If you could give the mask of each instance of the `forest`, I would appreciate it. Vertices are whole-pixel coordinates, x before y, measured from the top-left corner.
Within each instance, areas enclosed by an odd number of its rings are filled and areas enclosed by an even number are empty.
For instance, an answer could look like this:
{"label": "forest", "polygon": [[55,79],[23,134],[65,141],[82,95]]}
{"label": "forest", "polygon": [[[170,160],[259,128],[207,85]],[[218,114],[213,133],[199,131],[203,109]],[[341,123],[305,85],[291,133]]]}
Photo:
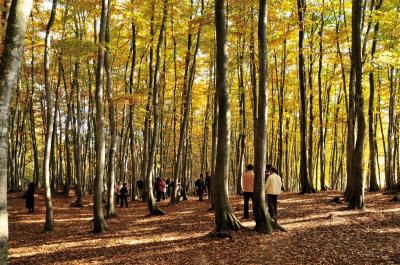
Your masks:
{"label": "forest", "polygon": [[[256,264],[400,264],[400,71],[400,28],[400,2],[395,0],[241,0],[2,0],[0,4],[0,214],[0,264],[104,264],[147,264],[155,262],[178,264],[235,264],[241,262]],[[268,170],[270,164],[280,177],[282,194],[278,196],[279,220],[272,212],[266,190]],[[255,166],[251,185],[251,219],[246,219],[246,177],[249,163]],[[27,213],[24,204],[31,189],[37,210]],[[123,209],[122,182],[127,206]]]}

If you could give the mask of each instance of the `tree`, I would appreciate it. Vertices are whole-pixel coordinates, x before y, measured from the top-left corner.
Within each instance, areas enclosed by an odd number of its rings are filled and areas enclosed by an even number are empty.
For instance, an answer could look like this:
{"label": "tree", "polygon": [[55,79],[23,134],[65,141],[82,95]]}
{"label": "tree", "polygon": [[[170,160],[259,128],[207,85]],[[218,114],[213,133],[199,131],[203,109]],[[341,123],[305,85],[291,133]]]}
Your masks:
{"label": "tree", "polygon": [[300,116],[300,170],[301,192],[302,194],[315,192],[311,185],[308,174],[307,155],[307,127],[306,94],[306,84],[304,56],[303,52],[304,46],[304,34],[305,24],[304,15],[306,7],[306,3],[305,0],[297,0],[298,13],[299,27],[299,38],[298,42],[299,54],[298,64],[299,72],[299,78],[300,100],[301,101]]}
{"label": "tree", "polygon": [[98,54],[96,72],[96,90],[95,94],[96,108],[96,129],[95,133],[96,161],[96,170],[94,182],[94,194],[93,199],[94,203],[93,208],[94,212],[93,227],[93,232],[101,233],[108,229],[108,228],[104,219],[103,208],[103,181],[105,158],[104,120],[103,76],[104,70],[104,47],[106,24],[108,9],[108,0],[102,0],[102,5],[100,23]]}
{"label": "tree", "polygon": [[113,99],[112,86],[111,74],[110,43],[110,0],[109,0],[108,5],[107,11],[105,39],[107,45],[105,53],[104,64],[106,76],[106,88],[108,101],[109,113],[110,135],[110,144],[108,158],[107,185],[108,186],[107,197],[107,210],[106,217],[112,217],[116,215],[114,207],[114,197],[115,175],[115,164],[116,138],[116,130],[114,98]]}
{"label": "tree", "polygon": [[[369,187],[369,191],[379,191],[379,186],[377,181],[376,168],[376,159],[377,155],[376,140],[376,136],[375,125],[377,121],[374,120],[374,111],[375,89],[375,80],[374,71],[369,71],[369,80],[370,92],[368,110],[368,125],[369,147],[370,154],[369,157],[369,181],[370,179]],[[377,37],[379,30],[379,20],[374,26],[373,36],[371,50],[371,63],[373,63],[377,45]],[[378,0],[376,5],[375,10],[379,10],[382,4],[383,0]]]}
{"label": "tree", "polygon": [[45,183],[46,220],[43,230],[46,232],[50,232],[53,231],[53,225],[54,221],[52,203],[51,197],[50,174],[50,154],[52,146],[52,138],[54,126],[54,121],[53,98],[51,87],[50,88],[49,69],[50,65],[49,50],[51,43],[51,29],[54,23],[56,12],[57,4],[58,0],[53,0],[53,2],[49,21],[46,28],[45,42],[44,53],[44,70],[45,88],[47,108],[47,124],[45,140],[44,162],[43,171]]}
{"label": "tree", "polygon": [[230,100],[226,74],[228,60],[226,52],[226,33],[225,0],[215,0],[215,16],[216,38],[216,86],[218,97],[217,96],[219,110],[218,117],[218,136],[216,158],[215,176],[212,182],[213,187],[212,190],[215,215],[215,234],[220,237],[232,230],[237,231],[242,227],[230,207],[228,195],[228,183],[230,156],[231,117]]}
{"label": "tree", "polygon": [[254,184],[253,207],[254,216],[256,223],[255,230],[268,233],[272,232],[271,219],[265,205],[264,179],[266,163],[267,147],[267,129],[268,115],[267,102],[268,96],[267,85],[268,81],[267,76],[267,66],[268,62],[267,53],[267,38],[266,34],[267,20],[267,0],[259,0],[258,33],[259,73],[258,109],[257,122],[257,127],[255,133],[254,152],[255,150],[255,175]]}
{"label": "tree", "polygon": [[168,0],[164,0],[163,11],[163,17],[162,22],[160,27],[160,31],[156,51],[156,64],[154,68],[153,95],[152,104],[153,102],[153,131],[152,138],[150,144],[149,156],[146,175],[146,183],[148,192],[147,197],[147,203],[150,214],[157,215],[164,214],[163,210],[160,210],[155,201],[153,196],[152,179],[151,177],[153,172],[154,167],[155,155],[157,147],[158,140],[159,126],[158,122],[159,116],[158,110],[159,106],[159,77],[161,58],[161,48],[163,43],[165,32],[166,23],[168,11]]}
{"label": "tree", "polygon": [[10,11],[8,17],[5,38],[5,45],[0,64],[0,228],[0,263],[7,264],[8,234],[7,194],[7,154],[8,138],[9,106],[11,101],[12,91],[17,82],[18,74],[20,69],[23,52],[24,42],[26,29],[32,5],[32,0],[13,0],[11,4]]}
{"label": "tree", "polygon": [[363,155],[365,132],[364,101],[362,86],[362,71],[361,48],[361,30],[362,8],[362,0],[352,0],[352,37],[351,46],[352,50],[351,57],[351,67],[355,77],[355,82],[351,83],[350,85],[354,86],[355,93],[353,98],[354,106],[355,122],[357,126],[356,132],[357,136],[354,148],[352,151],[352,156],[351,175],[350,175],[352,186],[349,191],[349,195],[348,200],[350,209],[360,209],[364,208],[364,180],[363,159]]}

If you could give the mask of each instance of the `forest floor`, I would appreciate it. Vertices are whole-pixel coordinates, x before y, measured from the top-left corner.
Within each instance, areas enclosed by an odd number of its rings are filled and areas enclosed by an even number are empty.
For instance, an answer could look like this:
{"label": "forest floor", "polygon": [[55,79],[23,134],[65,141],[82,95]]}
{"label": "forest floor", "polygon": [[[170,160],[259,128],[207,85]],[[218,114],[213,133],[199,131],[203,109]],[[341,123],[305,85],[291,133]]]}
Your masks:
{"label": "forest floor", "polygon": [[170,206],[167,201],[162,201],[160,205],[167,215],[155,217],[148,216],[146,204],[139,202],[130,203],[129,208],[117,208],[118,217],[106,220],[110,231],[100,234],[91,233],[92,206],[91,196],[84,196],[84,208],[74,208],[68,207],[74,198],[66,198],[60,195],[53,196],[55,225],[53,233],[41,233],[45,216],[43,195],[36,196],[36,209],[34,214],[28,214],[21,193],[9,194],[9,264],[211,264],[400,264],[400,205],[390,201],[391,196],[380,193],[366,193],[366,211],[353,211],[345,210],[346,204],[330,204],[329,201],[339,192],[329,191],[304,196],[293,193],[285,193],[280,196],[278,206],[280,224],[289,230],[286,232],[274,232],[270,234],[258,234],[252,230],[255,224],[252,219],[243,219],[243,196],[231,196],[232,208],[243,225],[247,228],[233,234],[233,239],[216,239],[208,236],[214,226],[214,213],[207,210],[210,206],[207,200],[200,202],[193,197],[174,206]]}

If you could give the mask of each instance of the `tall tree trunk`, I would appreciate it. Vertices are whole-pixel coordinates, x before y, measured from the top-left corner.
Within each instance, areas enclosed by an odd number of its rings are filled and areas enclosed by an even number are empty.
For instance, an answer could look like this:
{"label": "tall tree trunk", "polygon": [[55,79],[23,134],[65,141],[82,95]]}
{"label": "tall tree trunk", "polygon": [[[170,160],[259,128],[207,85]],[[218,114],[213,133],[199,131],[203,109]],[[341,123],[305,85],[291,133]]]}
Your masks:
{"label": "tall tree trunk", "polygon": [[[197,33],[197,41],[195,49],[193,55],[193,59],[192,64],[189,72],[190,57],[191,35],[192,34],[188,34],[188,47],[185,62],[184,90],[183,101],[182,113],[183,117],[181,122],[180,131],[180,138],[176,157],[176,161],[174,174],[173,191],[171,197],[171,203],[174,204],[179,201],[177,194],[178,188],[177,183],[178,177],[178,173],[180,169],[182,161],[180,160],[186,159],[184,155],[182,159],[182,156],[185,141],[187,140],[186,137],[188,129],[189,117],[192,95],[193,81],[194,83],[196,64],[196,60],[200,45],[201,25]],[[204,1],[202,1],[202,6],[201,13],[203,17],[204,11]],[[181,172],[185,172],[184,168],[181,168],[184,170]]]}
{"label": "tall tree trunk", "polygon": [[254,146],[255,153],[255,174],[253,200],[253,211],[256,224],[255,229],[256,231],[270,233],[272,232],[272,221],[266,207],[265,203],[264,180],[266,163],[267,145],[267,139],[268,105],[268,94],[267,87],[268,81],[267,76],[268,72],[267,67],[268,60],[267,55],[267,35],[266,31],[267,25],[267,0],[259,0],[258,33],[258,42],[259,64],[259,85],[258,102],[257,133],[255,136],[255,148]]}
{"label": "tall tree trunk", "polygon": [[[74,78],[72,88],[74,92],[71,93],[76,93],[76,114],[73,118],[74,122],[74,130],[73,134],[74,138],[74,149],[73,147],[74,155],[74,160],[75,164],[74,166],[76,183],[75,184],[77,196],[76,201],[71,205],[77,207],[83,207],[82,198],[83,200],[83,195],[81,167],[81,114],[81,94],[79,82],[79,69],[80,63],[76,60],[74,68],[74,75],[73,73]],[[71,103],[73,100],[71,97]]]}
{"label": "tall tree trunk", "polygon": [[390,69],[388,70],[389,84],[390,89],[389,94],[389,111],[388,115],[387,138],[387,157],[385,167],[385,184],[386,182],[385,188],[391,190],[394,186],[394,175],[395,173],[394,168],[393,141],[394,113],[395,96],[394,81],[394,67],[390,65]]}
{"label": "tall tree trunk", "polygon": [[[322,91],[322,84],[323,50],[323,33],[325,20],[323,10],[320,15],[320,20],[321,22],[319,32],[319,54],[318,77],[318,87],[319,117],[319,143],[320,151],[319,149],[320,159],[320,180],[321,190],[324,191],[327,189],[325,178],[326,159],[325,150],[325,140],[324,119],[323,115],[324,109],[323,110]],[[322,3],[324,9],[324,0]]]}
{"label": "tall tree trunk", "polygon": [[[41,183],[39,159],[37,143],[36,138],[35,124],[34,107],[33,109],[34,103],[34,97],[35,91],[34,87],[35,83],[35,71],[34,64],[35,60],[34,51],[34,39],[32,36],[32,45],[31,52],[32,50],[31,66],[30,71],[31,69],[31,89],[29,105],[30,109],[29,113],[30,117],[30,130],[31,142],[33,151],[34,173],[34,181],[36,188],[39,188]],[[32,26],[32,32],[34,29],[33,24]],[[32,20],[33,22],[33,16],[31,16]]]}
{"label": "tall tree trunk", "polygon": [[8,225],[7,202],[7,167],[8,131],[9,107],[11,100],[12,90],[16,84],[19,71],[21,65],[26,28],[30,13],[32,4],[32,0],[13,0],[11,4],[6,30],[5,39],[4,51],[2,55],[0,66],[0,263],[7,264],[8,236]]}
{"label": "tall tree trunk", "polygon": [[109,113],[110,137],[110,141],[108,159],[107,183],[108,188],[107,195],[107,208],[106,217],[112,217],[116,215],[114,207],[114,197],[115,175],[115,162],[116,140],[115,108],[113,96],[112,91],[111,68],[110,63],[111,58],[110,57],[110,2],[112,1],[109,0],[108,3],[106,23],[106,30],[105,35],[106,49],[105,53],[104,64],[106,76],[106,87],[108,103]]}
{"label": "tall tree trunk", "polygon": [[216,87],[218,95],[218,104],[219,108],[218,123],[218,138],[216,160],[215,176],[212,182],[213,188],[213,199],[215,214],[215,229],[216,235],[220,236],[231,230],[238,230],[242,227],[230,207],[228,195],[228,182],[229,174],[230,152],[231,120],[230,100],[226,74],[228,62],[226,51],[226,44],[227,38],[226,33],[225,0],[215,0],[215,16],[216,38]]}
{"label": "tall tree trunk", "polygon": [[352,185],[351,192],[349,195],[349,208],[354,209],[360,209],[364,208],[364,180],[363,159],[363,155],[365,131],[364,102],[362,87],[362,71],[361,48],[361,27],[362,7],[361,9],[362,1],[360,0],[352,0],[352,53],[351,60],[353,72],[355,76],[355,92],[354,96],[355,112],[355,118],[357,125],[357,136],[355,146],[352,152],[352,166],[351,171]]}
{"label": "tall tree trunk", "polygon": [[[135,142],[134,135],[135,137],[133,120],[134,118],[134,104],[131,103],[129,106],[129,121],[128,123],[130,136],[131,168],[132,179],[133,183],[132,188],[132,199],[135,200],[137,192],[136,177],[136,159]],[[133,85],[136,57],[136,27],[132,20],[131,24],[132,30],[132,37],[131,42],[132,46],[132,57],[130,73],[129,80],[129,91],[131,96],[133,96]]]}
{"label": "tall tree trunk", "polygon": [[[374,112],[375,90],[374,70],[369,71],[369,78],[370,92],[368,110],[368,124],[369,146],[369,152],[370,150],[369,159],[369,191],[378,191],[379,189],[376,172],[376,163],[377,155],[376,140],[376,136],[375,125],[377,122],[374,118]],[[372,42],[371,53],[371,58],[372,64],[374,61],[374,56],[376,51],[377,41],[377,37],[379,30],[379,21],[377,21],[374,26],[374,33]],[[379,0],[374,10],[379,10],[382,4],[383,0]]]}
{"label": "tall tree trunk", "polygon": [[105,159],[105,148],[104,125],[104,111],[103,84],[104,62],[104,49],[103,47],[105,39],[106,22],[107,18],[106,18],[108,11],[108,0],[102,0],[102,6],[100,22],[100,28],[98,42],[99,42],[97,63],[96,72],[96,90],[95,94],[96,110],[95,142],[96,150],[96,170],[94,182],[94,197],[93,199],[94,203],[93,208],[94,212],[93,227],[93,232],[100,233],[108,229],[104,219],[103,208],[103,182]]}
{"label": "tall tree trunk", "polygon": [[149,157],[148,161],[146,178],[147,180],[146,185],[149,192],[147,200],[148,209],[151,214],[155,215],[164,214],[163,210],[160,210],[155,201],[152,191],[153,190],[152,185],[151,176],[153,172],[156,151],[157,147],[159,128],[158,122],[159,116],[158,112],[159,104],[159,74],[161,59],[161,49],[165,35],[165,30],[168,11],[168,0],[164,0],[163,11],[163,17],[161,25],[156,51],[156,64],[154,70],[153,93],[153,97],[152,101],[153,105],[153,129],[152,138],[150,144]]}
{"label": "tall tree trunk", "polygon": [[304,16],[306,5],[305,0],[297,0],[298,13],[299,25],[299,39],[298,43],[299,49],[299,84],[301,105],[300,110],[300,153],[301,151],[300,160],[300,170],[301,192],[302,194],[315,192],[309,181],[307,162],[307,136],[306,97],[306,88],[304,56],[303,52],[304,34],[305,23]]}
{"label": "tall tree trunk", "polygon": [[53,0],[50,18],[46,28],[45,44],[44,53],[44,72],[46,100],[47,110],[47,125],[45,139],[44,163],[43,170],[44,177],[45,183],[45,193],[46,215],[46,219],[45,224],[43,229],[45,232],[49,232],[53,231],[53,222],[54,224],[53,210],[51,197],[50,176],[50,155],[52,143],[52,136],[54,124],[54,116],[52,92],[50,87],[49,72],[50,63],[49,52],[51,37],[51,29],[55,20],[57,3],[58,0]]}

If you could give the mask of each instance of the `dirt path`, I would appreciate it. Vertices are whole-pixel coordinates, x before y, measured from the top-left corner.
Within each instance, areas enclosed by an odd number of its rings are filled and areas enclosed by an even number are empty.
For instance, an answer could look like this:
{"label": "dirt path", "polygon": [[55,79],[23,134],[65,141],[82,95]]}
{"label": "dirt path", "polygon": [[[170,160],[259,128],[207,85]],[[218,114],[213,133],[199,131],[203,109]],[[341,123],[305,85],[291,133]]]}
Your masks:
{"label": "dirt path", "polygon": [[[214,227],[214,212],[208,212],[209,205],[207,201],[199,202],[194,198],[170,207],[166,201],[161,203],[162,208],[168,214],[160,217],[148,217],[145,204],[136,202],[123,209],[117,208],[118,217],[107,221],[110,230],[102,234],[90,233],[92,212],[90,195],[85,197],[83,209],[70,208],[69,204],[75,199],[58,196],[53,197],[55,224],[55,231],[49,235],[41,232],[44,221],[45,208],[42,195],[36,198],[36,210],[34,215],[27,214],[21,193],[9,195],[9,227],[10,231],[9,254],[10,264],[195,264],[364,264],[400,264],[400,204],[389,202],[390,197],[377,193],[366,193],[367,210],[363,211],[345,211],[342,204],[337,205],[329,204],[329,200],[339,194],[334,191],[303,196],[292,193],[283,194],[279,201],[279,222],[290,231],[286,233],[276,232],[270,235],[258,235],[249,228],[234,234],[233,239],[214,240],[206,236]],[[242,219],[242,197],[236,196],[232,198],[232,206],[236,214],[245,226],[251,228],[255,222]]]}

